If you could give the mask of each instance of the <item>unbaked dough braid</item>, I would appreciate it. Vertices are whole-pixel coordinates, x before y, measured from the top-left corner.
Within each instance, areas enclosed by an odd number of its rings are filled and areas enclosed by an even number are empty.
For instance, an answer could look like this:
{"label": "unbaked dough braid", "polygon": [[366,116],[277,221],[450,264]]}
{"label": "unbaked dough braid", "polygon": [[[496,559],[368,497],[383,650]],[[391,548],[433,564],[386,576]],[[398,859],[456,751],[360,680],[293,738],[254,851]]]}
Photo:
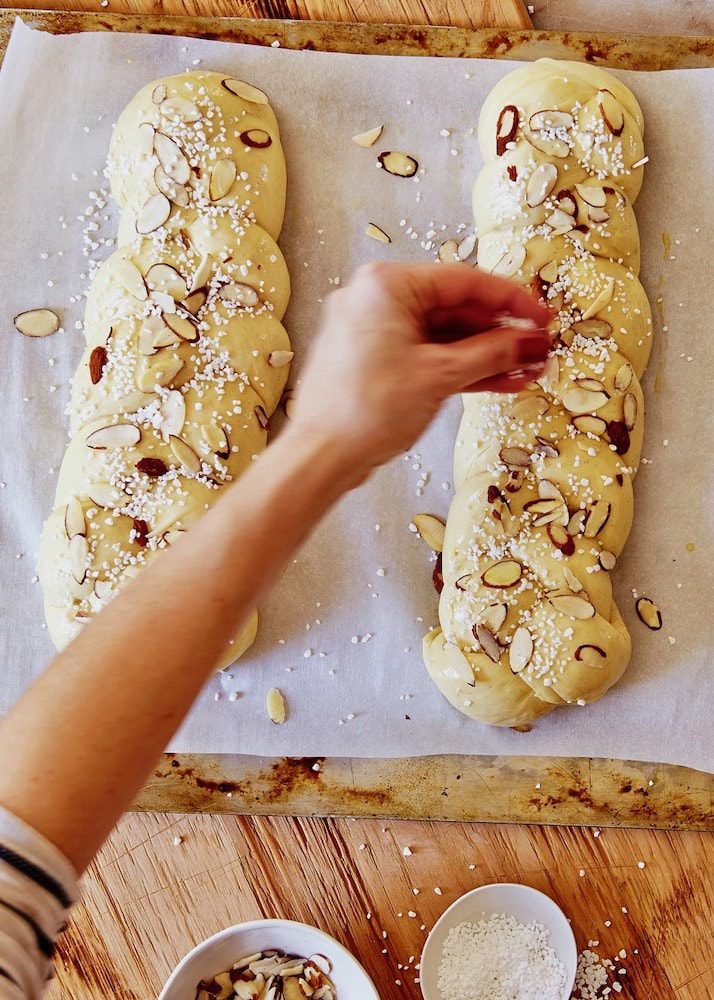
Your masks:
{"label": "unbaked dough braid", "polygon": [[[190,72],[150,83],[134,97],[115,125],[107,165],[113,193],[122,210],[117,251],[98,268],[87,299],[84,329],[87,346],[72,384],[71,437],[60,471],[54,509],[44,528],[38,562],[49,631],[60,649],[156,554],[176,540],[265,447],[269,420],[282,395],[292,354],[282,320],[289,299],[289,276],[276,240],[282,224],[287,180],[277,121],[265,95],[254,87],[218,73]],[[221,665],[231,662],[253,642],[258,622],[255,613],[228,647]]]}
{"label": "unbaked dough braid", "polygon": [[632,206],[642,184],[643,115],[632,93],[609,73],[591,66],[543,59],[505,76],[488,96],[479,118],[479,141],[485,164],[475,183],[474,200],[479,266],[533,288],[558,313],[556,347],[542,378],[517,395],[467,394],[455,452],[455,497],[448,517],[442,559],[441,626],[424,637],[424,658],[433,681],[458,710],[479,721],[502,726],[522,727],[564,703],[583,705],[599,698],[620,678],[631,656],[630,638],[613,600],[610,573],[627,540],[633,516],[633,483],[642,445],[644,406],[640,381],[650,353],[652,328],[649,304],[639,280],[639,238]]}

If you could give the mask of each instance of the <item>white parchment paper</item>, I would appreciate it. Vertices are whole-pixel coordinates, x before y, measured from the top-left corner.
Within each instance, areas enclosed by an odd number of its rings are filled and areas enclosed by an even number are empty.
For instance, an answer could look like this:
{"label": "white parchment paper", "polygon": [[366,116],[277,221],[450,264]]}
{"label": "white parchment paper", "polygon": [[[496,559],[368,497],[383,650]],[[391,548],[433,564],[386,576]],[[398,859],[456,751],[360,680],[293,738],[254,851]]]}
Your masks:
{"label": "white parchment paper", "polygon": [[[714,70],[621,74],[645,107],[649,164],[637,211],[643,242],[643,279],[655,311],[657,340],[649,372],[645,461],[637,479],[635,528],[615,575],[617,600],[634,637],[634,659],[622,682],[599,705],[555,711],[526,735],[483,727],[453,711],[430,682],[420,659],[421,636],[437,619],[428,550],[407,528],[411,515],[422,510],[446,515],[451,495],[451,456],[461,405],[454,400],[421,442],[334,509],[286,571],[263,609],[259,640],[237,667],[211,681],[171,746],[175,751],[394,756],[447,753],[611,756],[712,768],[713,544],[712,349]],[[66,442],[68,385],[81,351],[82,293],[89,263],[82,250],[89,191],[99,194],[112,123],[136,90],[154,77],[200,66],[248,79],[269,94],[280,120],[289,172],[288,210],[281,243],[292,273],[293,296],[286,322],[300,359],[314,333],[323,296],[370,258],[424,260],[434,255],[421,246],[435,229],[437,243],[471,223],[470,192],[480,161],[473,131],[485,93],[514,65],[505,62],[304,53],[178,38],[101,33],[54,38],[17,25],[0,76],[0,306],[0,482],[0,710],[5,710],[51,658],[33,562]],[[61,313],[64,331],[44,341],[26,340],[12,328],[13,314],[43,304]],[[415,181],[395,178],[375,170],[376,152],[390,147],[413,153],[425,170]],[[664,629],[652,634],[635,617],[633,591],[653,597],[663,611]],[[271,685],[284,690],[291,716],[277,728],[267,720],[264,696]],[[385,123],[384,139],[372,150],[360,149],[349,140],[354,133]],[[100,226],[91,238],[115,236],[117,214],[112,204],[93,215]],[[381,225],[394,239],[388,248],[363,235],[368,220]]]}

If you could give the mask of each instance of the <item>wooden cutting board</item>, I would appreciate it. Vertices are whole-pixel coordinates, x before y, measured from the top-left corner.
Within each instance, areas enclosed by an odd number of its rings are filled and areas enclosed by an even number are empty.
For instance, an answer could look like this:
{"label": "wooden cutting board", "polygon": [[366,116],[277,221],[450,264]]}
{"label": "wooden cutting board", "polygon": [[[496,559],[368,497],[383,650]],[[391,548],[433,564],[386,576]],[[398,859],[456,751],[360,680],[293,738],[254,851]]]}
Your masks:
{"label": "wooden cutting board", "polygon": [[[448,25],[461,27],[530,28],[532,24],[523,0],[110,0],[106,11],[113,13],[148,14],[152,15],[258,17],[345,22]],[[98,0],[26,0],[20,6],[26,9],[41,9],[98,11]]]}

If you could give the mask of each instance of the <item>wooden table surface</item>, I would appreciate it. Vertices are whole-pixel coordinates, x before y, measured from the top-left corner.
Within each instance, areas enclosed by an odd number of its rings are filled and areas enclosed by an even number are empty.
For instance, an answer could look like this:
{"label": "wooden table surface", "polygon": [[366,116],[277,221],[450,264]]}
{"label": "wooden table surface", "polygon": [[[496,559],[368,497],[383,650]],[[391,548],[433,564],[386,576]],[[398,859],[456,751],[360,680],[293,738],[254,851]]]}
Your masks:
{"label": "wooden table surface", "polygon": [[[701,833],[372,820],[308,819],[143,813],[125,816],[84,879],[84,896],[59,947],[56,979],[49,992],[50,1000],[148,1000],[156,995],[177,960],[199,940],[233,923],[266,915],[302,920],[327,929],[361,958],[384,1000],[420,998],[416,965],[427,932],[446,906],[464,891],[487,882],[517,880],[553,895],[571,918],[580,950],[596,940],[599,955],[617,959],[623,998],[642,1000],[703,1000],[714,997],[714,945],[711,930],[714,911],[714,846],[711,835]],[[352,20],[528,27],[528,14],[519,0],[138,0],[110,0],[110,10],[151,13],[305,17]],[[97,0],[26,0],[23,7],[98,10]]]}

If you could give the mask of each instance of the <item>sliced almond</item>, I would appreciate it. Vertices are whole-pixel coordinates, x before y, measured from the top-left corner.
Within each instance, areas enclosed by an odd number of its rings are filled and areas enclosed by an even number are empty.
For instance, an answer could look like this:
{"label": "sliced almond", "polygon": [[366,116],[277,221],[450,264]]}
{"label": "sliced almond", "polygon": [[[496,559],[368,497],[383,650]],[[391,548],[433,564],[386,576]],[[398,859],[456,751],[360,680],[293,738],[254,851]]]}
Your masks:
{"label": "sliced almond", "polygon": [[224,301],[233,303],[241,307],[254,307],[261,301],[256,290],[251,286],[245,283],[237,282],[231,282],[221,287],[219,297]]}
{"label": "sliced almond", "polygon": [[505,253],[491,270],[491,273],[505,277],[513,277],[522,267],[526,259],[526,249],[524,245],[520,245]]}
{"label": "sliced almond", "polygon": [[250,103],[261,105],[269,105],[269,100],[265,93],[253,86],[249,84],[234,78],[225,78],[222,82],[222,87],[234,95]]}
{"label": "sliced almond", "polygon": [[211,276],[213,268],[213,263],[211,255],[206,252],[201,258],[191,280],[188,292],[193,293],[199,290],[204,290]]}
{"label": "sliced almond", "polygon": [[211,171],[209,185],[209,197],[212,202],[219,201],[228,195],[237,177],[237,166],[234,160],[226,158],[217,161]]}
{"label": "sliced almond", "polygon": [[458,260],[458,251],[459,245],[457,241],[453,239],[448,239],[439,248],[437,255],[439,260],[443,263],[450,263]]}
{"label": "sliced almond", "polygon": [[386,151],[378,155],[378,161],[381,167],[387,172],[395,176],[408,178],[414,176],[417,172],[419,164],[415,158],[403,152],[397,151]]}
{"label": "sliced almond", "polygon": [[588,217],[589,221],[595,224],[602,224],[610,220],[610,215],[605,209],[597,208],[588,208]]}
{"label": "sliced almond", "polygon": [[466,261],[473,253],[476,246],[477,238],[475,233],[471,233],[462,239],[458,246],[456,255],[459,261]]}
{"label": "sliced almond", "polygon": [[181,304],[185,311],[196,317],[207,301],[208,294],[205,288],[199,288],[188,295]]}
{"label": "sliced almond", "polygon": [[185,280],[178,270],[172,265],[165,263],[156,263],[150,267],[145,276],[145,280],[148,287],[153,290],[157,290],[169,294],[174,300],[178,301],[184,298],[188,292]]}
{"label": "sliced almond", "polygon": [[23,335],[35,338],[42,338],[54,334],[58,330],[60,325],[59,318],[52,310],[43,308],[25,311],[15,316],[13,321],[16,328]]}
{"label": "sliced almond", "polygon": [[198,341],[200,334],[197,325],[185,316],[178,314],[164,314],[163,318],[167,327],[183,340],[192,343]]}
{"label": "sliced almond", "polygon": [[155,289],[150,292],[150,299],[161,309],[163,314],[174,314],[176,311],[176,303],[172,296],[166,292],[160,291]]}
{"label": "sliced almond", "polygon": [[180,147],[173,139],[161,132],[156,132],[154,139],[154,151],[166,174],[178,184],[183,185],[187,184],[191,176],[191,169],[188,161]]}
{"label": "sliced almond", "polygon": [[585,321],[594,316],[609,304],[613,296],[615,285],[615,277],[609,276],[606,281],[606,285],[596,297],[582,315],[581,320]]}
{"label": "sliced almond", "polygon": [[487,626],[481,623],[479,623],[473,626],[473,633],[484,653],[494,662],[499,663],[502,650],[495,636]]}
{"label": "sliced almond", "polygon": [[547,411],[549,407],[548,401],[542,396],[523,396],[517,399],[510,411],[511,418],[520,422],[527,424],[537,420],[537,418],[544,415]]}
{"label": "sliced almond", "polygon": [[534,644],[533,639],[528,629],[524,626],[519,626],[514,633],[509,648],[509,665],[513,673],[517,674],[526,669],[532,657],[534,649]]}
{"label": "sliced almond", "polygon": [[273,723],[280,725],[285,723],[287,715],[285,700],[280,690],[276,688],[271,688],[267,695],[267,709],[269,717]]}
{"label": "sliced almond", "polygon": [[165,387],[169,386],[183,366],[184,362],[180,357],[162,356],[161,360],[146,368],[137,379],[137,385],[142,392],[153,393],[156,386]]}
{"label": "sliced almond", "polygon": [[159,84],[153,89],[151,97],[153,104],[160,105],[167,96],[167,87],[163,84]]}
{"label": "sliced almond", "polygon": [[90,380],[93,385],[98,384],[102,377],[104,369],[108,359],[108,354],[106,349],[102,344],[94,348],[90,354],[88,364]]}
{"label": "sliced almond", "polygon": [[228,457],[230,453],[228,441],[224,430],[214,423],[201,425],[201,433],[202,437],[212,452],[224,459]]}
{"label": "sliced almond", "polygon": [[598,500],[590,509],[585,523],[584,534],[585,538],[595,538],[604,527],[610,518],[611,510],[611,505],[608,501],[602,500]]}
{"label": "sliced almond", "polygon": [[537,527],[544,526],[551,523],[567,521],[567,509],[561,501],[553,499],[529,501],[524,508],[534,519],[532,524]]}
{"label": "sliced almond", "polygon": [[560,490],[554,483],[547,479],[540,479],[538,483],[538,491],[539,499],[544,500],[554,500],[561,504],[565,505],[565,500]]}
{"label": "sliced almond", "polygon": [[506,604],[492,604],[485,608],[483,612],[479,615],[479,622],[484,624],[494,635],[498,632],[504,623],[507,616],[508,609]]}
{"label": "sliced almond", "polygon": [[287,350],[272,351],[268,357],[268,362],[271,367],[278,368],[283,368],[288,366],[294,358],[294,352]]}
{"label": "sliced almond", "polygon": [[263,430],[268,431],[269,429],[269,419],[262,405],[259,405],[254,408],[254,412],[259,425]]}
{"label": "sliced almond", "polygon": [[186,409],[184,397],[180,391],[175,389],[169,391],[162,400],[161,407],[162,418],[160,428],[163,437],[166,441],[172,436],[179,436],[184,425]]}
{"label": "sliced almond", "polygon": [[112,449],[130,447],[135,445],[141,440],[141,431],[136,425],[129,423],[117,423],[98,428],[88,435],[85,442],[88,447],[94,450]]}
{"label": "sliced almond", "polygon": [[581,387],[576,387],[566,391],[563,395],[562,402],[565,408],[571,413],[578,415],[591,414],[606,404],[609,398],[605,392],[592,391]]}
{"label": "sliced almond", "polygon": [[168,545],[172,545],[179,541],[181,537],[188,533],[182,529],[169,529],[162,534],[161,539]]}
{"label": "sliced almond", "polygon": [[613,94],[608,89],[603,89],[598,92],[597,99],[601,114],[607,128],[613,135],[620,136],[624,129],[624,110]]}
{"label": "sliced almond", "polygon": [[581,596],[566,594],[556,594],[549,597],[550,602],[558,611],[567,616],[579,620],[586,620],[595,616],[595,608],[590,602]]}
{"label": "sliced almond", "polygon": [[559,265],[557,260],[552,260],[541,267],[538,273],[541,280],[547,284],[550,284],[554,282],[558,279],[559,271]]}
{"label": "sliced almond", "polygon": [[553,156],[557,158],[567,158],[570,152],[570,147],[567,142],[559,138],[547,138],[537,133],[529,132],[527,136],[527,140],[533,147],[549,156]]}
{"label": "sliced almond", "polygon": [[67,537],[69,541],[76,535],[86,535],[86,523],[83,509],[79,500],[75,497],[70,500],[66,506],[64,524]]}
{"label": "sliced almond", "polygon": [[107,580],[95,579],[93,586],[93,592],[96,598],[101,602],[105,602],[111,598],[114,589],[111,581]]}
{"label": "sliced almond", "polygon": [[89,549],[87,538],[84,535],[76,534],[69,540],[69,557],[71,574],[76,582],[81,585],[86,580]]}
{"label": "sliced almond", "polygon": [[103,508],[116,509],[126,504],[130,500],[129,496],[125,491],[113,486],[110,482],[98,481],[93,483],[88,487],[87,494],[91,502],[98,507]]}
{"label": "sliced almond", "polygon": [[384,126],[380,125],[361,133],[352,136],[352,142],[363,148],[368,148],[374,145],[380,137],[383,131]]}
{"label": "sliced almond", "polygon": [[154,335],[151,342],[152,352],[150,353],[155,353],[160,350],[165,348],[176,347],[182,342],[180,337],[164,323],[161,329]]}
{"label": "sliced almond", "polygon": [[597,338],[608,339],[612,332],[612,325],[601,319],[589,319],[587,320],[581,320],[573,323],[572,329],[577,335],[588,338]]}
{"label": "sliced almond", "polygon": [[535,131],[560,129],[561,128],[568,129],[572,128],[575,123],[575,119],[571,113],[562,111],[555,109],[545,109],[531,115],[529,119],[529,127]]}
{"label": "sliced almond", "polygon": [[607,571],[612,571],[615,567],[617,560],[615,554],[604,549],[599,555],[598,560],[602,568]]}
{"label": "sliced almond", "polygon": [[365,229],[365,235],[374,240],[386,244],[392,243],[390,236],[385,231],[375,224],[370,222]]}
{"label": "sliced almond", "polygon": [[570,216],[574,216],[577,211],[577,202],[569,189],[566,189],[558,193],[558,208],[562,211]]}
{"label": "sliced almond", "polygon": [[554,189],[558,178],[558,169],[555,164],[548,162],[537,165],[529,177],[526,186],[526,201],[529,207],[534,208],[542,204]]}
{"label": "sliced almond", "polygon": [[197,474],[200,470],[201,466],[201,462],[199,457],[196,453],[181,437],[174,435],[170,435],[169,441],[173,455],[179,464],[190,474]]}
{"label": "sliced almond", "polygon": [[558,358],[555,354],[551,354],[546,359],[542,373],[537,381],[541,386],[554,385],[559,381],[560,375],[560,367]]}
{"label": "sliced almond", "polygon": [[125,257],[121,257],[114,260],[111,265],[119,282],[126,291],[134,298],[138,301],[145,301],[148,297],[148,291],[142,274],[138,267],[132,261]]}
{"label": "sliced almond", "polygon": [[157,164],[154,173],[154,182],[158,190],[174,204],[180,207],[187,207],[189,203],[189,197],[188,190],[183,184],[179,184],[171,177],[167,173],[161,164]]}
{"label": "sliced almond", "polygon": [[442,552],[445,533],[445,525],[443,521],[434,515],[426,514],[418,514],[414,516],[413,522],[424,541],[436,552]]}
{"label": "sliced almond", "polygon": [[625,392],[629,387],[634,377],[634,372],[631,365],[628,363],[624,363],[618,370],[615,376],[614,383],[615,389],[621,392]]}
{"label": "sliced almond", "polygon": [[163,193],[157,192],[145,202],[139,211],[136,221],[136,230],[139,234],[146,235],[158,229],[165,224],[171,213],[171,203]]}
{"label": "sliced almond", "polygon": [[179,97],[165,98],[159,105],[159,110],[162,115],[188,124],[198,122],[202,117],[201,112],[197,106],[192,102],[184,98]]}
{"label": "sliced almond", "polygon": [[[553,545],[566,556],[574,554],[575,548],[575,544],[573,539],[566,528],[562,523],[554,522],[547,525],[547,533]],[[567,518],[567,510],[565,515]]]}
{"label": "sliced almond", "polygon": [[511,468],[526,468],[530,466],[531,462],[531,454],[523,448],[517,447],[504,447],[500,449],[499,456],[500,460],[507,466]]}
{"label": "sliced almond", "polygon": [[638,404],[636,396],[632,393],[627,393],[624,398],[623,403],[623,420],[628,430],[632,430],[636,423],[638,412]]}
{"label": "sliced almond", "polygon": [[558,457],[560,453],[557,444],[557,442],[549,440],[541,436],[536,435],[536,441],[538,445],[538,453],[545,457],[556,458]]}
{"label": "sliced almond", "polygon": [[568,533],[572,536],[574,536],[582,533],[585,527],[586,511],[582,510],[578,510],[569,519],[567,527]]}
{"label": "sliced almond", "polygon": [[601,436],[606,432],[607,425],[606,421],[599,417],[588,415],[580,415],[573,418],[572,423],[578,431],[583,433]]}
{"label": "sliced almond", "polygon": [[584,644],[576,648],[574,655],[575,659],[597,669],[603,668],[607,658],[605,651],[598,646],[591,644]]}
{"label": "sliced almond", "polygon": [[649,628],[655,631],[662,628],[662,616],[660,611],[656,604],[650,599],[645,597],[640,597],[636,603],[636,611],[641,621]]}
{"label": "sliced almond", "polygon": [[593,392],[605,392],[605,388],[602,382],[599,380],[589,376],[577,376],[575,384],[580,388]]}
{"label": "sliced almond", "polygon": [[563,575],[568,587],[573,593],[578,594],[583,590],[583,586],[573,572],[572,572],[566,564],[563,568]]}
{"label": "sliced almond", "polygon": [[503,108],[499,114],[496,125],[496,152],[497,156],[503,155],[516,138],[520,123],[520,117],[518,109],[515,105],[508,105]]}
{"label": "sliced almond", "polygon": [[610,420],[607,426],[607,438],[614,447],[617,454],[624,455],[629,451],[631,442],[629,431],[624,422],[617,420]]}
{"label": "sliced almond", "polygon": [[152,155],[154,144],[155,129],[149,122],[143,122],[138,127],[138,134],[137,151],[140,157],[148,158]]}
{"label": "sliced almond", "polygon": [[251,148],[266,148],[272,145],[273,140],[269,132],[263,129],[253,128],[240,133],[239,138],[244,145]]}
{"label": "sliced almond", "polygon": [[575,184],[575,189],[582,200],[588,205],[595,208],[605,208],[607,196],[605,191],[602,187],[582,184]]}
{"label": "sliced almond", "polygon": [[516,585],[522,577],[523,570],[521,564],[515,560],[507,559],[495,563],[488,568],[481,576],[482,583],[489,587],[499,589],[509,588]]}
{"label": "sliced almond", "polygon": [[567,213],[558,208],[548,215],[545,220],[546,224],[550,226],[560,234],[567,232],[574,227],[575,223],[572,217]]}

